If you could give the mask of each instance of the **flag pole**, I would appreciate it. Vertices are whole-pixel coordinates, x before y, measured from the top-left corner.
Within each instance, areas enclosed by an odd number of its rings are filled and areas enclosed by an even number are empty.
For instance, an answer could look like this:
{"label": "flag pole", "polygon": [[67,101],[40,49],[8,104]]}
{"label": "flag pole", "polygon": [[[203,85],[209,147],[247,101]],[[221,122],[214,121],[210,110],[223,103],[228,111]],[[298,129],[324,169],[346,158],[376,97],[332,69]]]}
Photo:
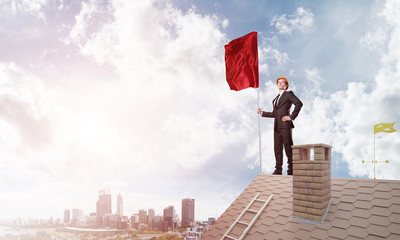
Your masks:
{"label": "flag pole", "polygon": [[376,180],[376,176],[375,175],[376,171],[375,166],[376,162],[375,155],[375,129],[374,131],[374,180]]}
{"label": "flag pole", "polygon": [[[259,139],[259,149],[260,165],[260,174],[262,174],[262,161],[261,154],[262,156],[261,151],[261,139],[260,122],[261,114],[257,114],[258,116],[258,123]],[[257,90],[257,94],[258,104],[258,108],[260,108],[259,90],[259,89],[258,87]]]}

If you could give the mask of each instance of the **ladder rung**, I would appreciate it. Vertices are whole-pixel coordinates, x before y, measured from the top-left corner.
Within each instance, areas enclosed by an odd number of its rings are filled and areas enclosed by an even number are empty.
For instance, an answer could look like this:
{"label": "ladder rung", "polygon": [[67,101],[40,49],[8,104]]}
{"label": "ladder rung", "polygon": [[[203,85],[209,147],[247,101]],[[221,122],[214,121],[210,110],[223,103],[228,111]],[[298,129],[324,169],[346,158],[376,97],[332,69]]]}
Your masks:
{"label": "ladder rung", "polygon": [[232,237],[228,235],[224,236],[224,237],[236,240],[239,240],[236,238]]}
{"label": "ladder rung", "polygon": [[267,200],[255,199],[255,201],[264,202]]}
{"label": "ladder rung", "polygon": [[250,224],[242,221],[237,221],[237,223],[241,223],[241,224],[249,226],[248,225]]}
{"label": "ladder rung", "polygon": [[251,209],[247,209],[245,210],[253,213],[257,213],[259,212]]}

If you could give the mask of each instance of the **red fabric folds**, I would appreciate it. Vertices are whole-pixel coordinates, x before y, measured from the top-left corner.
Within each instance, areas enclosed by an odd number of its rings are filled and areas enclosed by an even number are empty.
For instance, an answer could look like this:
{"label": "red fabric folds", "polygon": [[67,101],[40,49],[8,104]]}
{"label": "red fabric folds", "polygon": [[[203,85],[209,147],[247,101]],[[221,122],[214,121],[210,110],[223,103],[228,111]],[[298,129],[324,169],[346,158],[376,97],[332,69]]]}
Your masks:
{"label": "red fabric folds", "polygon": [[231,90],[238,91],[249,87],[258,88],[259,86],[258,58],[257,32],[252,32],[237,39],[232,40],[229,44],[225,45],[225,53],[226,75],[226,79],[229,85]]}

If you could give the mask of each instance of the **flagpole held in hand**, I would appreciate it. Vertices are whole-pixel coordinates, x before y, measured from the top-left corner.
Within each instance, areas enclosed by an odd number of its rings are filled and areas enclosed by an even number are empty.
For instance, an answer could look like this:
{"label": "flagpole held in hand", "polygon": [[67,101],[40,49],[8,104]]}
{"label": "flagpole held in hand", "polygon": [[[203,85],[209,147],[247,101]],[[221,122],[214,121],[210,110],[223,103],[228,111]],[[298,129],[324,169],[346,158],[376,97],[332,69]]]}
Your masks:
{"label": "flagpole held in hand", "polygon": [[[251,87],[253,88],[257,88],[258,104],[259,108],[259,82],[258,59],[258,53],[257,32],[252,32],[234,40],[225,45],[225,56],[226,76],[226,80],[229,85],[231,90],[238,91]],[[259,140],[260,164],[260,173],[262,173],[261,148],[260,118],[262,116],[258,116]]]}
{"label": "flagpole held in hand", "polygon": [[[260,174],[262,174],[262,159],[261,155],[262,157],[261,151],[262,147],[261,149],[261,131],[260,122],[261,114],[257,114],[258,116],[258,123],[259,139],[259,150],[260,166]],[[260,108],[259,90],[259,89],[258,87],[257,90],[257,94],[258,104],[258,108]]]}

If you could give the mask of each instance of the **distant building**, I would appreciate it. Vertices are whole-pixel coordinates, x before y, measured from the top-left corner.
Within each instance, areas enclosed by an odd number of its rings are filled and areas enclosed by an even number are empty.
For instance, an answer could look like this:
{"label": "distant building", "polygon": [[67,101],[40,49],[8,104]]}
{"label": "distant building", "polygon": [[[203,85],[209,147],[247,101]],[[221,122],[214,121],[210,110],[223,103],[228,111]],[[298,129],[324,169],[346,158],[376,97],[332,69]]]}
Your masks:
{"label": "distant building", "polygon": [[138,229],[139,221],[139,215],[137,214],[135,214],[131,216],[131,222],[130,220],[131,224],[131,228],[133,228]]}
{"label": "distant building", "polygon": [[84,218],[84,214],[83,210],[79,209],[72,209],[72,221],[82,221]]}
{"label": "distant building", "polygon": [[157,226],[157,223],[163,221],[163,217],[160,215],[156,215],[154,218],[154,226]]}
{"label": "distant building", "polygon": [[[163,210],[163,218],[164,222],[166,222],[167,222],[167,227],[169,227],[174,228],[175,216],[175,211],[174,206],[169,206]],[[164,227],[165,230],[165,226],[162,227]]]}
{"label": "distant building", "polygon": [[194,225],[195,217],[195,199],[194,199],[187,198],[182,200],[182,216],[181,214],[182,219],[181,219],[183,227],[192,226]]}
{"label": "distant building", "polygon": [[215,223],[216,219],[217,218],[211,217],[209,217],[208,220],[208,225],[211,226]]}
{"label": "distant building", "polygon": [[112,214],[111,205],[111,195],[108,189],[103,189],[99,190],[99,199],[97,202],[97,212],[98,224],[104,226],[102,222],[102,216],[106,214]]}
{"label": "distant building", "polygon": [[149,209],[148,212],[148,224],[150,228],[153,228],[155,226],[154,223],[155,212],[154,209]]}
{"label": "distant building", "polygon": [[142,209],[143,210],[139,210],[139,223],[142,224],[147,224],[147,211]]}
{"label": "distant building", "polygon": [[126,216],[122,216],[121,219],[119,227],[121,229],[127,229],[128,227],[129,218]]}
{"label": "distant building", "polygon": [[121,195],[122,194],[118,194],[117,199],[117,214],[121,216],[122,218],[123,214],[123,199]]}
{"label": "distant building", "polygon": [[98,225],[97,222],[97,218],[96,213],[93,212],[88,215],[90,216],[87,216],[87,222],[88,226],[93,227]]}
{"label": "distant building", "polygon": [[70,218],[70,210],[69,209],[65,209],[64,212],[64,223],[68,223],[67,224],[69,223],[71,219]]}
{"label": "distant building", "polygon": [[102,217],[102,226],[104,227],[115,228],[119,228],[121,220],[121,216],[117,214],[104,214]]}

